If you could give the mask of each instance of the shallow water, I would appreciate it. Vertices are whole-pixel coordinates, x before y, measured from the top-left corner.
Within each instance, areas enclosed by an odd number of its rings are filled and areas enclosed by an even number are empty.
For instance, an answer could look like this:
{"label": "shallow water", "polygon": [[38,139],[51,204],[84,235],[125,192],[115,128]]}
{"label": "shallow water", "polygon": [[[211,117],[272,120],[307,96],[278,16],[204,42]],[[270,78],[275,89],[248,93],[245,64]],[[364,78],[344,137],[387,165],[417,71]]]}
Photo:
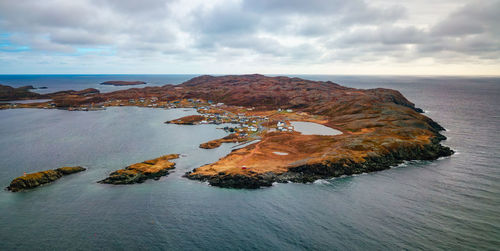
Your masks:
{"label": "shallow water", "polygon": [[[26,172],[55,168],[65,165],[82,165],[88,167],[87,171],[62,178],[54,183],[28,192],[14,193],[0,190],[0,237],[2,250],[53,249],[59,250],[78,249],[240,249],[279,250],[382,249],[387,250],[416,249],[491,250],[500,247],[500,160],[498,156],[500,149],[500,80],[495,78],[430,78],[394,77],[304,76],[311,79],[330,80],[350,86],[364,88],[385,87],[399,90],[447,129],[445,143],[459,153],[433,162],[421,161],[407,162],[395,168],[379,172],[319,181],[309,184],[276,184],[270,188],[251,190],[221,189],[180,177],[185,171],[214,161],[230,152],[235,144],[223,144],[220,148],[208,150],[198,148],[199,143],[227,135],[213,125],[185,126],[163,124],[167,120],[194,113],[194,111],[153,109],[129,107],[113,108],[104,111],[82,112],[26,109],[0,110],[0,185],[7,186],[11,179]],[[174,173],[157,181],[127,186],[114,186],[94,183],[113,171],[130,164],[160,156],[169,153],[181,153],[187,156],[176,160],[177,166]]]}
{"label": "shallow water", "polygon": [[296,121],[292,121],[289,123],[293,126],[295,131],[299,132],[304,135],[326,135],[330,136],[343,134],[342,133],[342,132],[338,130],[329,127],[316,123],[310,122]]}

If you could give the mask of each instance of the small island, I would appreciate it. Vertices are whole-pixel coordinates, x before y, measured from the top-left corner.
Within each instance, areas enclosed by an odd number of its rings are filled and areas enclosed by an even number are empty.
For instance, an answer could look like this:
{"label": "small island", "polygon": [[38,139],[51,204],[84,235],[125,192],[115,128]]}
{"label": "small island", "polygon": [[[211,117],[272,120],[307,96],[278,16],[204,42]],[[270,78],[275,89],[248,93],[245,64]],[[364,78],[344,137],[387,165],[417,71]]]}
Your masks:
{"label": "small island", "polygon": [[101,85],[105,85],[120,86],[124,86],[141,85],[146,84],[146,82],[138,81],[107,81],[99,84]]}
{"label": "small island", "polygon": [[23,176],[18,177],[13,180],[7,188],[7,190],[14,192],[18,192],[23,190],[30,189],[37,187],[44,184],[50,183],[66,175],[67,175],[87,170],[85,168],[78,166],[73,167],[63,167],[56,169],[43,171],[34,173],[26,174]]}
{"label": "small island", "polygon": [[131,165],[124,168],[111,173],[109,177],[105,179],[98,182],[99,183],[119,185],[120,184],[126,184],[141,183],[148,179],[153,179],[158,180],[162,176],[166,176],[170,170],[175,168],[175,163],[170,161],[170,160],[179,158],[179,154],[168,154],[155,159],[149,160]]}

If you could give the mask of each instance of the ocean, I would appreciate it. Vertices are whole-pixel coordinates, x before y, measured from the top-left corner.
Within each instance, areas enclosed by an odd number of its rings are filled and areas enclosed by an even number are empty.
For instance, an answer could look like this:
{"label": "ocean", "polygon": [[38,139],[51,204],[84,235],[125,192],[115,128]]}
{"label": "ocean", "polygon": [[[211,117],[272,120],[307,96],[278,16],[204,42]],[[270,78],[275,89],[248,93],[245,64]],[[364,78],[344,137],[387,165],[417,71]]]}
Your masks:
{"label": "ocean", "polygon": [[[0,250],[133,250],[137,249],[164,250],[394,250],[408,249],[499,250],[500,243],[500,78],[484,77],[335,76],[331,75],[297,75],[310,80],[329,80],[349,87],[364,88],[384,87],[398,90],[447,130],[443,134],[449,138],[442,142],[457,152],[453,156],[433,161],[411,161],[385,171],[318,181],[308,184],[276,184],[271,187],[254,190],[227,189],[212,187],[205,183],[182,178],[183,173],[204,164],[213,162],[229,153],[236,144],[223,144],[220,148],[208,150],[198,148],[198,144],[227,135],[215,125],[180,126],[162,123],[168,120],[197,113],[191,109],[158,109],[131,107],[117,107],[93,112],[54,110],[19,109],[0,110],[0,185],[6,187],[12,179],[25,173],[72,165],[83,165],[87,171],[65,177],[51,184],[30,191],[15,193],[0,189]],[[31,85],[49,88],[36,90],[44,93],[69,89],[100,88],[104,93],[124,87],[100,86],[100,82],[111,80],[143,80],[150,86],[180,83],[196,75],[0,75],[0,83],[15,86]],[[173,173],[157,181],[151,180],[141,184],[117,186],[96,183],[113,171],[135,163],[170,153],[182,153]]]}

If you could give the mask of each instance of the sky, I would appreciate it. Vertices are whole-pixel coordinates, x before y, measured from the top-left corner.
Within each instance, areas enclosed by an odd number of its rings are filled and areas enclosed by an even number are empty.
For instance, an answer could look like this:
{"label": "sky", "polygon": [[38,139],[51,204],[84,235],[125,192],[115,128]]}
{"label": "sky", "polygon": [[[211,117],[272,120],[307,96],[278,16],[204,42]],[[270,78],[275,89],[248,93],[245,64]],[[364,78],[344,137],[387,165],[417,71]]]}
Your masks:
{"label": "sky", "polygon": [[500,75],[500,0],[424,0],[406,1],[384,0],[209,0],[43,0],[0,0],[0,74],[239,74],[250,73],[273,74],[326,74],[373,75]]}

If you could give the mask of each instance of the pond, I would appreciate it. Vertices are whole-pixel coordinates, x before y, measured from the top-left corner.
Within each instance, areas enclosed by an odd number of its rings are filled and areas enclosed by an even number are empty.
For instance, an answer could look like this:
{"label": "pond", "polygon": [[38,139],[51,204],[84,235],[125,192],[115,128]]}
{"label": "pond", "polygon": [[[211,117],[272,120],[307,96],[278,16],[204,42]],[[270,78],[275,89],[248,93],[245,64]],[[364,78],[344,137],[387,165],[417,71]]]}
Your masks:
{"label": "pond", "polygon": [[329,135],[329,136],[342,134],[342,132],[338,130],[329,127],[316,123],[311,122],[295,121],[291,121],[290,123],[294,128],[294,130],[303,134],[304,135]]}

